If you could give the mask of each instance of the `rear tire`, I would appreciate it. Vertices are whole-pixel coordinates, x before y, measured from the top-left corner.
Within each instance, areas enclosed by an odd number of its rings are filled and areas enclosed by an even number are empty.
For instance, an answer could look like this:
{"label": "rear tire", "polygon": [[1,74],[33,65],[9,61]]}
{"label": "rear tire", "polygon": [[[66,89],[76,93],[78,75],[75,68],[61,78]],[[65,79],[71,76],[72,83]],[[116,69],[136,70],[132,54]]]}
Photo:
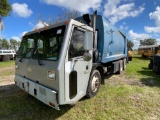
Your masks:
{"label": "rear tire", "polygon": [[101,82],[101,75],[99,71],[95,69],[95,70],[92,71],[88,85],[87,91],[86,94],[87,92],[86,96],[90,98],[96,95],[99,90],[99,89]]}
{"label": "rear tire", "polygon": [[123,61],[121,59],[119,62],[119,69],[117,73],[120,74],[121,74],[124,68],[123,67]]}
{"label": "rear tire", "polygon": [[132,57],[129,57],[129,61],[132,61]]}
{"label": "rear tire", "polygon": [[143,53],[142,56],[143,58],[147,58],[146,57]]}
{"label": "rear tire", "polygon": [[123,61],[123,70],[127,69],[126,68],[126,58],[124,58]]}

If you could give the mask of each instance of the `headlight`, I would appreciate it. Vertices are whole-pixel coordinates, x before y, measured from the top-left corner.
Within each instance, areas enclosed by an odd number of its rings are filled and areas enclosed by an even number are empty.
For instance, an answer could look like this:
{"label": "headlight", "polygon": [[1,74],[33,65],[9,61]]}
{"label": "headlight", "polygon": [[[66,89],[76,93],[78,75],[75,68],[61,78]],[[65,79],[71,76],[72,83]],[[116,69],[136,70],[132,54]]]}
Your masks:
{"label": "headlight", "polygon": [[55,72],[53,71],[48,71],[48,78],[55,80]]}

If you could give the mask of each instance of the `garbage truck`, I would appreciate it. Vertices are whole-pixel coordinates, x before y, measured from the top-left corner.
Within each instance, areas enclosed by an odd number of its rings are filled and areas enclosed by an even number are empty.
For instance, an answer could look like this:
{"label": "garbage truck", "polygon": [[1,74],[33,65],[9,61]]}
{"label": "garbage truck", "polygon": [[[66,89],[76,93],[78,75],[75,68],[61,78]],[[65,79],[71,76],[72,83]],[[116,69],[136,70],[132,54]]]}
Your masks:
{"label": "garbage truck", "polygon": [[26,33],[23,37],[15,62],[15,84],[28,93],[49,106],[56,109],[56,110],[60,110],[60,105],[71,104],[75,104],[79,100],[85,96],[90,98],[96,95],[99,90],[101,84],[104,84],[104,74],[119,73],[119,74],[126,68],[127,50],[127,41],[125,33],[119,30],[112,25],[100,15],[97,15],[97,11],[92,15],[86,14],[76,19],[72,19],[59,23],[52,25]]}

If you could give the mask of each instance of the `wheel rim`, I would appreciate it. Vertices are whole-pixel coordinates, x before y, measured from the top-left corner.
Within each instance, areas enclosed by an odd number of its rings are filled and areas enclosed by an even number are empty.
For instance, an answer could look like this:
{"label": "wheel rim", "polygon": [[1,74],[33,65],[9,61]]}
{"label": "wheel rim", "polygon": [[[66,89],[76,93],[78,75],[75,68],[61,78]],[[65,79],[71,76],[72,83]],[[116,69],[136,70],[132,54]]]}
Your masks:
{"label": "wheel rim", "polygon": [[92,79],[92,83],[91,88],[93,92],[96,92],[98,90],[99,86],[99,77],[96,75],[94,75]]}

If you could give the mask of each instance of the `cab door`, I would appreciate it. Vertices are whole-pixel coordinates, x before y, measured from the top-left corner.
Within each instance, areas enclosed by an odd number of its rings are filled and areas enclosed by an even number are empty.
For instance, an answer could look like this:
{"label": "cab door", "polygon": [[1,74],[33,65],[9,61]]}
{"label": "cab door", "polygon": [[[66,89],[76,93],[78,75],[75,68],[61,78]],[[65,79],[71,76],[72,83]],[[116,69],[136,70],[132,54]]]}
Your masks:
{"label": "cab door", "polygon": [[[65,95],[66,103],[74,103],[87,94],[86,93],[86,92],[90,75],[90,74],[92,67],[92,59],[90,60],[88,61],[84,60],[83,55],[87,52],[91,55],[91,59],[92,57],[92,49],[88,51],[85,50],[84,47],[85,30],[81,29],[76,28],[78,27],[73,27],[72,34],[70,38],[70,44],[69,44],[66,58],[65,63]],[[90,44],[92,44],[92,39],[91,42]]]}

